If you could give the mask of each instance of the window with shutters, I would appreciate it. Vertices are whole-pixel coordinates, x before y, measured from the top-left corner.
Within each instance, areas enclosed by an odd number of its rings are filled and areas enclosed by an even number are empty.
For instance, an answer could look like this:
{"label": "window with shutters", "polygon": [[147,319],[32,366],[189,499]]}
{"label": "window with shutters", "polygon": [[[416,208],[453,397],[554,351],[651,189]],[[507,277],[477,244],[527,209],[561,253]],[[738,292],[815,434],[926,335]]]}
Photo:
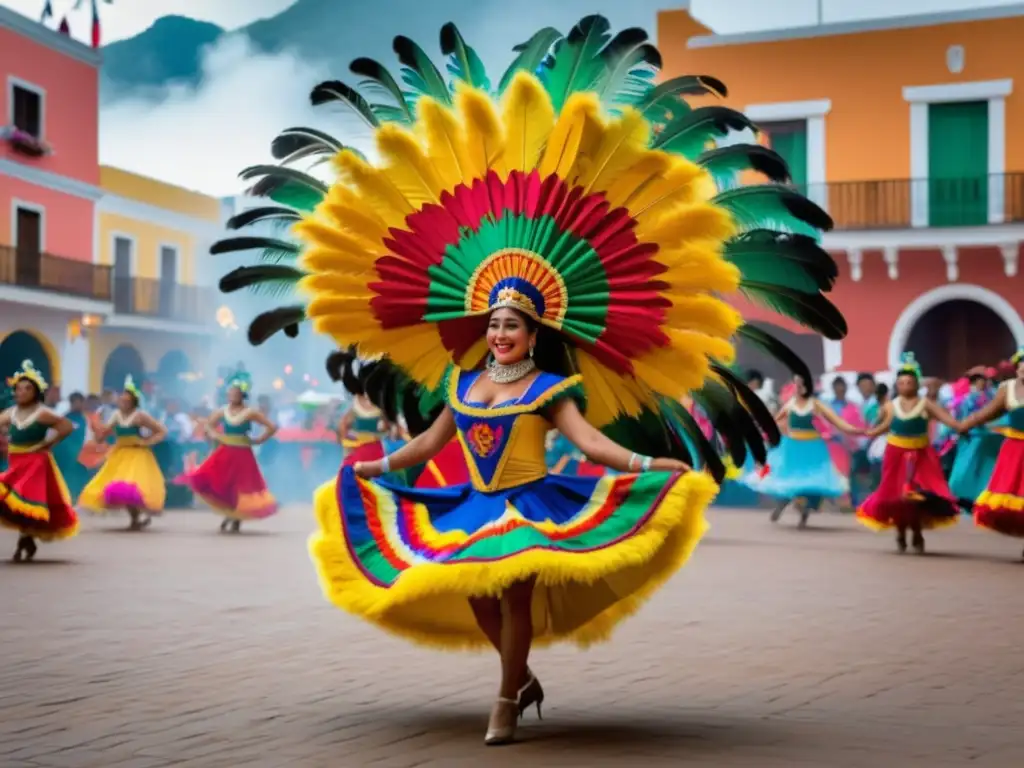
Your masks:
{"label": "window with shutters", "polygon": [[44,96],[42,90],[25,83],[12,82],[9,91],[11,121],[13,126],[37,139],[43,139],[44,127],[43,113],[44,109]]}

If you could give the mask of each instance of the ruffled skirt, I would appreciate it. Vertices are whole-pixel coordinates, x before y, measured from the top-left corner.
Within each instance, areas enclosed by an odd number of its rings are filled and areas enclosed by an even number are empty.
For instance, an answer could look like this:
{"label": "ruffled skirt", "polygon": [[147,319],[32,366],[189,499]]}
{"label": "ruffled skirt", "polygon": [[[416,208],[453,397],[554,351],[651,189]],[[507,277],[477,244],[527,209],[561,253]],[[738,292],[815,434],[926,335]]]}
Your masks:
{"label": "ruffled skirt", "polygon": [[779,445],[769,451],[767,458],[767,470],[763,472],[748,472],[740,482],[756,492],[782,500],[802,498],[838,498],[849,492],[849,482],[834,465],[828,445],[824,439],[796,439],[784,435]]}
{"label": "ruffled skirt", "polygon": [[8,469],[0,473],[0,525],[16,530],[23,534],[45,541],[69,538],[77,533],[78,521],[67,487],[51,454],[46,451],[23,453],[10,453]]}
{"label": "ruffled skirt", "polygon": [[987,486],[977,499],[974,508],[974,518],[977,525],[1008,536],[1024,538],[1024,439],[1006,439],[1000,451]]}
{"label": "ruffled skirt", "polygon": [[278,507],[276,500],[269,491],[251,447],[220,444],[199,467],[180,476],[176,482],[187,486],[216,512],[232,519],[243,520],[262,519],[274,514]]}
{"label": "ruffled skirt", "polygon": [[145,446],[119,445],[115,444],[107,456],[101,468],[83,490],[79,500],[81,506],[99,513],[124,508],[133,508],[146,511],[151,514],[158,514],[164,509],[166,494],[164,478],[151,449]]}
{"label": "ruffled skirt", "polygon": [[931,446],[915,449],[888,444],[884,454],[880,486],[864,502],[856,512],[857,520],[876,531],[893,527],[930,529],[957,524],[959,508],[943,474],[937,453]]}
{"label": "ruffled skirt", "polygon": [[975,501],[985,489],[993,471],[1004,440],[1002,435],[985,430],[960,437],[957,443],[956,454],[949,477],[949,485],[951,492],[955,497]]}
{"label": "ruffled skirt", "polygon": [[425,645],[450,649],[487,647],[488,641],[477,625],[467,598],[496,596],[515,582],[536,576],[533,610],[534,641],[541,646],[564,640],[583,646],[605,639],[617,623],[637,610],[644,600],[687,560],[707,526],[703,513],[718,489],[708,474],[655,472],[594,478],[550,475],[538,481],[498,492],[483,493],[467,485],[427,490],[356,478],[351,468],[344,468],[338,478],[321,487],[314,498],[319,529],[311,538],[310,549],[326,597],[337,606],[395,634]]}

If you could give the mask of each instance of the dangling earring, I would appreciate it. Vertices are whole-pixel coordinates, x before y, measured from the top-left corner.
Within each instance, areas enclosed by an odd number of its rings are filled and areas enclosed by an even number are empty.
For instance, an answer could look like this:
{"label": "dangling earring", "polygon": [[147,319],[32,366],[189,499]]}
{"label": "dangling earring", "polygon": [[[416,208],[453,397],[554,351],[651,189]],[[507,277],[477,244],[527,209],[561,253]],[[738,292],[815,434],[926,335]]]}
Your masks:
{"label": "dangling earring", "polygon": [[529,349],[528,355],[531,360],[534,356],[534,347],[532,344]]}

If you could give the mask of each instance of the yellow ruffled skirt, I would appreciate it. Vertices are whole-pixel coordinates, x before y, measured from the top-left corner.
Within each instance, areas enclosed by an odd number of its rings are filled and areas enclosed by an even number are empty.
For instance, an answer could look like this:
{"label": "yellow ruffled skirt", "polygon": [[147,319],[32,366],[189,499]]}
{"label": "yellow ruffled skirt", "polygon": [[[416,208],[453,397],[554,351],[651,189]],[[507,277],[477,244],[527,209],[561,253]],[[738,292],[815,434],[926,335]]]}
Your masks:
{"label": "yellow ruffled skirt", "polygon": [[707,528],[704,512],[719,489],[709,474],[695,472],[676,474],[661,472],[585,477],[550,475],[540,481],[493,493],[480,492],[467,485],[425,490],[360,479],[347,467],[338,478],[319,488],[313,505],[320,529],[310,539],[310,550],[326,597],[337,606],[389,632],[423,645],[447,649],[482,648],[490,645],[475,620],[468,598],[494,596],[518,581],[536,577],[532,611],[535,644],[541,647],[565,640],[583,647],[606,639],[616,625],[635,612],[687,560]]}
{"label": "yellow ruffled skirt", "polygon": [[104,513],[115,509],[135,508],[155,515],[164,509],[166,494],[165,480],[151,449],[147,446],[137,445],[114,445],[98,472],[86,486],[79,497],[79,505],[98,513]]}

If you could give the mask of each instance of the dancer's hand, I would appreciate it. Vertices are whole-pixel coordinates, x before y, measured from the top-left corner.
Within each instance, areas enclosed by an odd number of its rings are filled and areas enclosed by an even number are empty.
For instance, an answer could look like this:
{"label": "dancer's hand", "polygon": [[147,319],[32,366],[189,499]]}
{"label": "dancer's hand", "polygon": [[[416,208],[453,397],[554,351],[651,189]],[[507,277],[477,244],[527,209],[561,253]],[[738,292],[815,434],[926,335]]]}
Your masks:
{"label": "dancer's hand", "polygon": [[369,462],[356,462],[353,467],[354,473],[359,477],[365,479],[371,479],[379,477],[383,474],[383,468],[380,461],[371,461]]}
{"label": "dancer's hand", "polygon": [[692,471],[692,467],[681,461],[669,458],[655,458],[651,464],[651,470],[677,472],[684,473]]}

